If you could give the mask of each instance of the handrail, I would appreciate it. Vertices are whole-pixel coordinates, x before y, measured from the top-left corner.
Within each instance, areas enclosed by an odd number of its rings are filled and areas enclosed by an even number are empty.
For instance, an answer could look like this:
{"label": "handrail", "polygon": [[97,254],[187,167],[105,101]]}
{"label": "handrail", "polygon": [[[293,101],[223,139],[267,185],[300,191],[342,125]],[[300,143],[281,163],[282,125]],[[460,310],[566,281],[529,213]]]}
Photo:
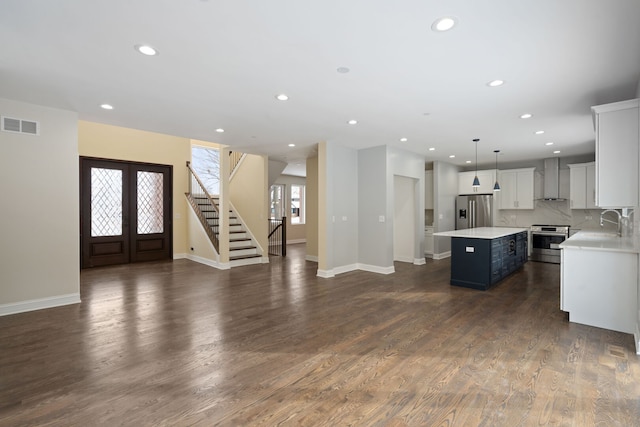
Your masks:
{"label": "handrail", "polygon": [[[269,249],[269,255],[275,255],[286,256],[286,217],[282,217],[282,219],[270,218],[268,219],[270,232],[268,235]],[[279,229],[281,232],[272,239],[272,237]]]}
{"label": "handrail", "polygon": [[[208,192],[205,187],[191,167],[189,161],[187,161],[186,165],[191,174],[191,179],[189,179],[189,191],[187,194],[187,198],[194,210],[211,241],[216,251],[220,254],[219,242],[218,237],[214,231],[211,224],[207,221],[210,219],[214,219],[214,226],[219,228],[220,212],[212,196]],[[197,197],[205,196],[209,203],[214,209],[214,218],[208,218],[206,217],[195,199],[194,180],[198,187],[197,192]]]}
{"label": "handrail", "polygon": [[[187,167],[191,173],[193,178],[195,178],[199,186],[202,191],[207,197],[214,208],[218,214],[220,213],[218,208],[214,201],[213,197],[209,194],[206,188],[190,165],[190,161],[187,161],[186,164]],[[189,184],[189,193],[192,193],[192,182],[190,179]]]}

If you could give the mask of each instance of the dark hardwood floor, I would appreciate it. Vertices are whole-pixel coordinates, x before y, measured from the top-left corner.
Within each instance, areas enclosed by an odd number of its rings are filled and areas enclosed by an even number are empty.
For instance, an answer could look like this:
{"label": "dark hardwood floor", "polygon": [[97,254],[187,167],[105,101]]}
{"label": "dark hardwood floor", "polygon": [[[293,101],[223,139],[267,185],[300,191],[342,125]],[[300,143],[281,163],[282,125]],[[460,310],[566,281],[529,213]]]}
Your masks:
{"label": "dark hardwood floor", "polygon": [[423,267],[397,262],[395,275],[351,272],[327,280],[315,277],[317,264],[304,261],[304,245],[290,246],[288,258],[271,258],[271,263],[221,271],[186,260],[158,262],[83,270],[81,274],[81,304],[0,318],[0,426],[180,425],[427,426],[631,426],[640,424],[640,364],[631,335],[570,323],[559,309],[559,266],[531,262],[487,292],[449,286],[449,260],[428,261]]}

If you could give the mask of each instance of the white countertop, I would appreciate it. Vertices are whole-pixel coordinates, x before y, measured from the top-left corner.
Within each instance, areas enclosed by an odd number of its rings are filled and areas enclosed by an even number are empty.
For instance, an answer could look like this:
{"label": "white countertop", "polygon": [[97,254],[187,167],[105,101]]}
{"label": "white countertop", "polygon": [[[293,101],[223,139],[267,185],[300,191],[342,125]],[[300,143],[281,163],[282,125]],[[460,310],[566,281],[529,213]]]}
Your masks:
{"label": "white countertop", "polygon": [[579,249],[623,252],[640,253],[640,236],[618,237],[617,234],[593,231],[580,231],[559,245],[560,248],[567,249]]}
{"label": "white countertop", "polygon": [[493,239],[521,232],[529,232],[528,228],[495,227],[479,227],[477,228],[465,229],[434,233],[434,236],[465,237],[464,238]]}

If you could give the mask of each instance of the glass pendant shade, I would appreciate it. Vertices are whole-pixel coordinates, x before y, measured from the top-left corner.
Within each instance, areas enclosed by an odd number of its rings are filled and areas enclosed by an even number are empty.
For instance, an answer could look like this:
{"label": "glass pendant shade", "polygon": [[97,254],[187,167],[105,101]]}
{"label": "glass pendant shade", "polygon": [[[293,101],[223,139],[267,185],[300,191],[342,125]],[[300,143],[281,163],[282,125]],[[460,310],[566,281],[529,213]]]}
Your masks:
{"label": "glass pendant shade", "polygon": [[497,180],[496,181],[494,185],[493,190],[494,191],[500,191],[501,189],[499,184]]}
{"label": "glass pendant shade", "polygon": [[474,139],[475,147],[475,154],[476,172],[472,185],[472,187],[476,188],[480,186],[479,177],[478,179],[477,172],[477,163],[478,165],[477,159],[477,155],[478,145],[479,139]]}

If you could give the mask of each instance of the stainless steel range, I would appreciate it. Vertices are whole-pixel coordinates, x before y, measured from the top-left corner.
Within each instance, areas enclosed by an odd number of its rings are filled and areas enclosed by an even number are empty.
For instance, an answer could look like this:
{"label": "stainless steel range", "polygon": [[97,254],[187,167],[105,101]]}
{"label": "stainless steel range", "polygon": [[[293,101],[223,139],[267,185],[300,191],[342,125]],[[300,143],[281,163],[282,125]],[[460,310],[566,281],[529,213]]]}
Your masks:
{"label": "stainless steel range", "polygon": [[566,225],[545,225],[535,224],[531,226],[532,250],[530,260],[535,261],[553,263],[559,264],[561,257],[561,250],[558,245],[568,238],[570,226]]}

